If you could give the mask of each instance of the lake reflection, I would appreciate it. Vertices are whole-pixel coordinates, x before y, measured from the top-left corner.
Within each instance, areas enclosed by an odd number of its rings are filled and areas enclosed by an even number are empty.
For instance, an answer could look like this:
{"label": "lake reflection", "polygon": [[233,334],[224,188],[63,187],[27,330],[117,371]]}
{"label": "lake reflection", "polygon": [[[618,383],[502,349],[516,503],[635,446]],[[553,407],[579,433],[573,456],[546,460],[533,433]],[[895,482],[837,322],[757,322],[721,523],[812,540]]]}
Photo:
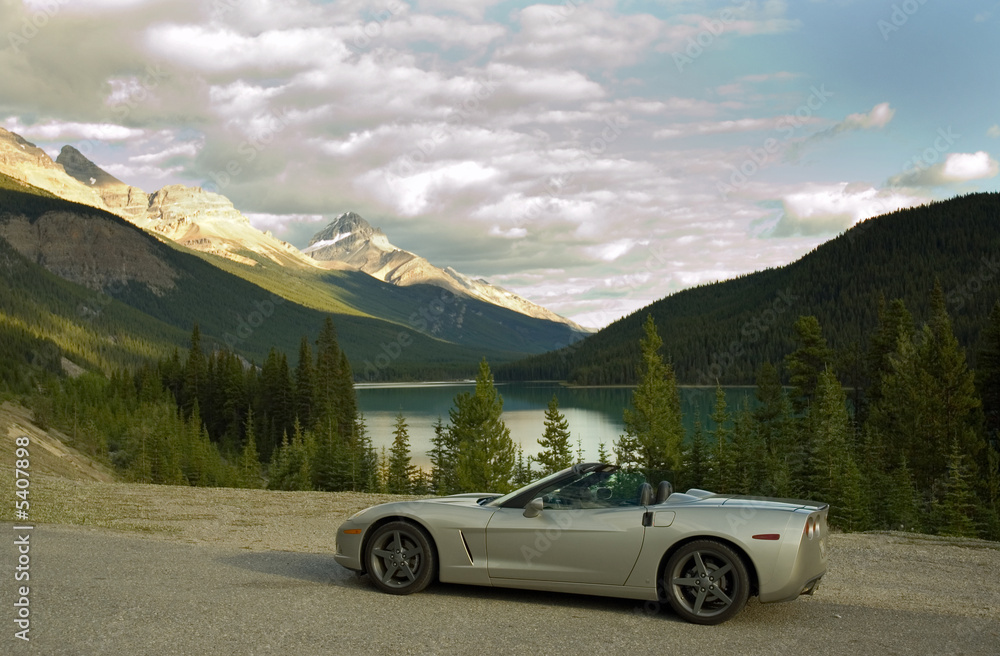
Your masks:
{"label": "lake reflection", "polygon": [[[624,431],[623,410],[630,405],[632,388],[572,388],[553,383],[513,383],[496,385],[504,401],[503,420],[510,429],[512,440],[523,448],[525,455],[536,455],[541,449],[536,441],[544,434],[544,413],[554,393],[559,400],[560,410],[567,418],[575,450],[577,439],[581,443],[585,459],[596,460],[600,443],[604,442],[609,453],[614,442]],[[432,448],[433,426],[439,417],[446,426],[455,396],[464,392],[475,393],[475,384],[471,381],[467,383],[435,383],[368,385],[356,385],[359,407],[365,418],[369,433],[377,450],[391,446],[396,415],[400,411],[406,419],[414,465],[429,469],[427,453]],[[680,390],[684,423],[690,436],[697,418],[707,428],[711,428],[709,417],[715,402],[715,388],[684,387]],[[746,396],[753,406],[753,388],[726,388],[727,402],[731,412],[736,410]]]}

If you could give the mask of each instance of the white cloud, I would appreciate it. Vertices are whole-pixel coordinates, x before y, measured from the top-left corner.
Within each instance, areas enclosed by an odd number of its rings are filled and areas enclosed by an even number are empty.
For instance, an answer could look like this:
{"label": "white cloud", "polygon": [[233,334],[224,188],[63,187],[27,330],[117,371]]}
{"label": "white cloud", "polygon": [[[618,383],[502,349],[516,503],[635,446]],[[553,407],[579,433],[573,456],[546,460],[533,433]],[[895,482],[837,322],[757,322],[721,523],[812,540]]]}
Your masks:
{"label": "white cloud", "polygon": [[895,111],[888,102],[883,102],[875,106],[870,112],[853,114],[849,115],[844,121],[833,129],[837,131],[866,130],[885,128],[895,115]]}
{"label": "white cloud", "polygon": [[565,4],[534,5],[521,9],[516,15],[521,28],[510,44],[500,49],[498,56],[502,59],[527,64],[551,67],[591,67],[601,69],[613,69],[636,63],[659,37],[665,25],[663,21],[651,15],[625,15],[605,10],[598,5],[565,2]]}
{"label": "white cloud", "polygon": [[1000,124],[996,124],[992,126],[987,132],[987,136],[995,138],[1000,138]]}
{"label": "white cloud", "polygon": [[992,178],[1000,172],[1000,164],[985,151],[981,151],[974,153],[949,153],[942,162],[923,168],[914,168],[891,178],[889,182],[892,186],[909,187],[934,187]]}
{"label": "white cloud", "polygon": [[829,185],[809,184],[801,191],[786,194],[780,200],[782,211],[778,221],[770,235],[774,237],[833,235],[843,231],[867,218],[926,203],[928,199],[896,190],[879,190],[867,185],[844,183]]}
{"label": "white cloud", "polygon": [[654,138],[663,139],[679,137],[779,130],[786,125],[800,126],[826,123],[824,119],[814,116],[802,118],[791,116],[748,118],[720,121],[672,124],[654,132]]}
{"label": "white cloud", "polygon": [[786,157],[793,161],[799,158],[804,150],[816,142],[832,139],[840,135],[856,132],[883,129],[892,121],[895,111],[888,102],[878,103],[870,112],[852,114],[830,128],[818,132],[801,141],[791,143],[786,151]]}
{"label": "white cloud", "polygon": [[423,11],[435,11],[442,10],[449,11],[461,14],[473,19],[481,19],[487,9],[495,5],[499,4],[504,0],[418,0],[418,8]]}
{"label": "white cloud", "polygon": [[632,239],[626,238],[613,241],[584,249],[584,252],[591,256],[606,262],[613,262],[617,260],[634,248],[639,243]]}
{"label": "white cloud", "polygon": [[117,142],[140,138],[145,134],[144,130],[131,128],[109,123],[87,123],[52,121],[33,124],[24,124],[18,117],[11,117],[4,121],[3,125],[8,130],[16,133],[29,140],[33,139],[41,141],[67,141],[88,140]]}

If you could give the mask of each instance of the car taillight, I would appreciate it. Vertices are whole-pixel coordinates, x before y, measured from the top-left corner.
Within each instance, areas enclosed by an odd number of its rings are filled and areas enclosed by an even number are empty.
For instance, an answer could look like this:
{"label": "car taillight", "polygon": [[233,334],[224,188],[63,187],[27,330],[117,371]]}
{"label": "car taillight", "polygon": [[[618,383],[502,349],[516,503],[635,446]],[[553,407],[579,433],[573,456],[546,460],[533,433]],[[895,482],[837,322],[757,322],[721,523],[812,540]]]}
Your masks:
{"label": "car taillight", "polygon": [[812,541],[819,533],[819,521],[817,517],[810,516],[806,521],[804,528],[803,535]]}

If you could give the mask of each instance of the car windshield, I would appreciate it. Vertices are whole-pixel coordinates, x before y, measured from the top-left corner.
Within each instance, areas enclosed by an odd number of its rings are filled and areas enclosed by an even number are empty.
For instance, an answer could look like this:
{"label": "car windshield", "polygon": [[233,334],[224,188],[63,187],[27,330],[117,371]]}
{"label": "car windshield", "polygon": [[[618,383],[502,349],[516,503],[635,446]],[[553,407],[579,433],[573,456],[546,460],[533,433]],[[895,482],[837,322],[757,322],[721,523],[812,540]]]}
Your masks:
{"label": "car windshield", "polygon": [[500,507],[506,502],[520,494],[529,486],[537,486],[543,484],[547,484],[562,477],[566,476],[567,471],[563,470],[547,476],[526,486],[513,491],[507,494],[493,499],[486,503],[487,506]]}
{"label": "car windshield", "polygon": [[642,472],[614,469],[592,471],[576,479],[568,481],[558,481],[540,488],[534,496],[543,498],[543,508],[551,509],[603,508],[632,505],[638,505],[640,487],[647,481]]}
{"label": "car windshield", "polygon": [[655,486],[660,480],[664,480],[669,473],[620,468],[616,466],[596,463],[578,465],[568,470],[562,470],[503,496],[490,499],[483,504],[492,507],[522,507],[532,499],[542,497],[546,508],[599,508],[638,504],[640,487],[647,482]]}

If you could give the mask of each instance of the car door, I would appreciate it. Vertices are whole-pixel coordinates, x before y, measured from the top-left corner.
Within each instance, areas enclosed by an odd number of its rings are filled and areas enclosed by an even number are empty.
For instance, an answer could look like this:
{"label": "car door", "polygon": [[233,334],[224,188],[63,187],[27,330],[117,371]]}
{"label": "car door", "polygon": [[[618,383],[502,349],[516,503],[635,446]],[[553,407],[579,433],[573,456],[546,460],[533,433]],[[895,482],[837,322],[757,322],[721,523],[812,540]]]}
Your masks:
{"label": "car door", "polygon": [[643,518],[645,508],[640,506],[606,508],[544,509],[537,517],[525,517],[523,508],[500,508],[492,517],[487,527],[487,556],[489,577],[496,579],[518,579],[615,585],[623,585],[631,572],[641,549],[644,535]]}

